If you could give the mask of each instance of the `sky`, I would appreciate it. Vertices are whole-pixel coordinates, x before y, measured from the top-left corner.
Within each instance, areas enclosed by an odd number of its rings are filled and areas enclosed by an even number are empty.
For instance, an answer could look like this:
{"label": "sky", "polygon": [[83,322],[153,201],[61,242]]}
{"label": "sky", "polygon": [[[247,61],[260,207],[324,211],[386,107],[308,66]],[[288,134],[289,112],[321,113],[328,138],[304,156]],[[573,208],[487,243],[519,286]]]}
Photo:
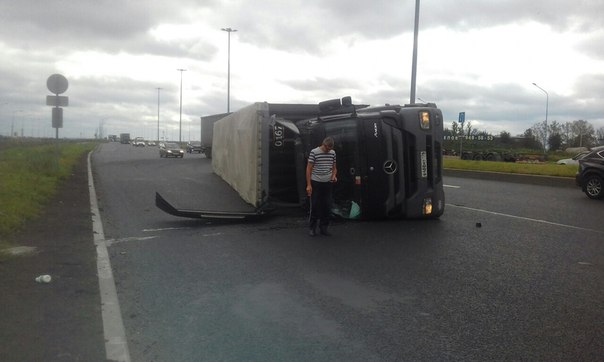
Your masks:
{"label": "sky", "polygon": [[[238,31],[230,33],[230,111],[235,111],[254,102],[285,103],[317,103],[324,100],[351,96],[355,104],[401,104],[410,103],[415,0],[231,0],[0,0],[0,136],[54,137],[50,106],[46,106],[47,80],[53,73],[67,77],[69,105],[64,108],[59,137],[92,137],[126,132],[149,139],[196,140],[200,139],[200,116],[227,112],[229,49],[227,27]],[[422,0],[420,4],[416,100],[436,103],[442,110],[448,127],[462,111],[475,129],[498,135],[502,130],[517,135],[546,118],[562,123],[585,119],[597,129],[604,127],[604,0]]]}

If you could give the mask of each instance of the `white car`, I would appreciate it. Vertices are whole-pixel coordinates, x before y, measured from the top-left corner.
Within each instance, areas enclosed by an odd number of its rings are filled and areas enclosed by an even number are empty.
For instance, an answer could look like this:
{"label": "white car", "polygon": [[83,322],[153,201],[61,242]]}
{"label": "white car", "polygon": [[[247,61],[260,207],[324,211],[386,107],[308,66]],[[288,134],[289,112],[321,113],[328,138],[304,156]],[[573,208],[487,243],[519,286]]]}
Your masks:
{"label": "white car", "polygon": [[145,142],[144,138],[140,137],[136,137],[133,143],[134,146],[139,147],[145,147]]}
{"label": "white car", "polygon": [[588,154],[589,154],[589,151],[585,151],[576,155],[572,158],[564,159],[557,161],[557,164],[562,165],[577,165],[580,163],[577,161],[583,158]]}

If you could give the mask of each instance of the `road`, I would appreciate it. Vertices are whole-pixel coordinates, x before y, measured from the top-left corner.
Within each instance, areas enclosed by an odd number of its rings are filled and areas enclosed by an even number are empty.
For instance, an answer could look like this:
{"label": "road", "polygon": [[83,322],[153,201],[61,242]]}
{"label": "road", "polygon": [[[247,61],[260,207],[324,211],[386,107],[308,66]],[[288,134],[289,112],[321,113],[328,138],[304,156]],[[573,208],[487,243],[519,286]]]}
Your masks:
{"label": "road", "polygon": [[332,228],[334,237],[308,237],[303,214],[275,217],[259,223],[228,224],[182,219],[165,214],[154,206],[155,190],[179,207],[240,210],[248,208],[211,170],[211,162],[202,155],[185,155],[184,159],[160,159],[156,148],[138,148],[109,142],[93,154],[93,168],[108,247],[132,361],[198,361],[202,360],[303,361],[564,360],[601,360],[604,350],[604,225],[601,221],[604,204],[589,199],[577,189],[446,177],[447,207],[441,219],[425,221],[337,222]]}

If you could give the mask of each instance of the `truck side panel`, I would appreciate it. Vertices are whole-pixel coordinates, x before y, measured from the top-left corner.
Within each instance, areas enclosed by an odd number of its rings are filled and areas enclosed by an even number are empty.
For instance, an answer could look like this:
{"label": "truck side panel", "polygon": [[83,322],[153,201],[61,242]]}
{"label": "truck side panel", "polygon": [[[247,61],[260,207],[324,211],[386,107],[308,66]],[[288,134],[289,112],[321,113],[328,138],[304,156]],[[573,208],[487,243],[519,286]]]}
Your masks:
{"label": "truck side panel", "polygon": [[268,167],[262,167],[268,159],[268,149],[267,145],[268,139],[268,103],[255,103],[225,117],[214,123],[212,145],[212,166],[215,173],[221,177],[235,189],[244,200],[255,207],[260,207],[263,203],[266,196],[266,182],[268,178]]}

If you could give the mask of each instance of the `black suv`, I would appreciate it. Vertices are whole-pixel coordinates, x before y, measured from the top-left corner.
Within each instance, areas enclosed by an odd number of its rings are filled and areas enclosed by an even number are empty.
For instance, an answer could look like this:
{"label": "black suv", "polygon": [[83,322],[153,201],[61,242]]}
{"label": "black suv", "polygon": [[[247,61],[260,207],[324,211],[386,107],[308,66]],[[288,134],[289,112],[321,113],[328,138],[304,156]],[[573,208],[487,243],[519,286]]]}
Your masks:
{"label": "black suv", "polygon": [[202,149],[201,142],[197,141],[192,141],[187,144],[187,148],[186,148],[188,153],[192,153],[196,152],[197,153],[201,153],[202,151]]}
{"label": "black suv", "polygon": [[583,192],[585,192],[588,197],[592,199],[600,199],[604,198],[604,146],[592,148],[590,153],[586,155],[583,159],[579,160],[579,169],[576,175],[576,184],[581,187]]}

